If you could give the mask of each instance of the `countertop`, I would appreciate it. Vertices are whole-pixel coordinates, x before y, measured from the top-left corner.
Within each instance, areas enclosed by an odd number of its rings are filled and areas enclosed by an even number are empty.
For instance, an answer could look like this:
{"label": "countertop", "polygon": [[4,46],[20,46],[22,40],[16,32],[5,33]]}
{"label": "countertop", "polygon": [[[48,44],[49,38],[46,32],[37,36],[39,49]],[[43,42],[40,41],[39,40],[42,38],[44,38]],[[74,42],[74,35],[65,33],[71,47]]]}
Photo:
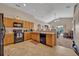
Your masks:
{"label": "countertop", "polygon": [[38,33],[49,34],[56,34],[53,32],[40,32],[34,31],[29,33]]}

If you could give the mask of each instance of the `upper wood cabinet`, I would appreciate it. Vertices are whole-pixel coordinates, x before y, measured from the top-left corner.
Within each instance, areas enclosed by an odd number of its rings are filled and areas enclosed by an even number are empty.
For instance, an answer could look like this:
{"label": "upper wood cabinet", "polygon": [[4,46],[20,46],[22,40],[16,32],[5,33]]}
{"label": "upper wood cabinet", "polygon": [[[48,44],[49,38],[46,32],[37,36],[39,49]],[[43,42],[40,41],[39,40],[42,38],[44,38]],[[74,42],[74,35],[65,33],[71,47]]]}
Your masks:
{"label": "upper wood cabinet", "polygon": [[13,27],[13,19],[9,18],[4,18],[4,26],[7,27]]}
{"label": "upper wood cabinet", "polygon": [[14,21],[12,22],[23,23],[23,21],[22,20],[14,19]]}
{"label": "upper wood cabinet", "polygon": [[28,29],[32,29],[34,27],[34,23],[27,21],[23,21],[23,25],[24,23],[23,27]]}
{"label": "upper wood cabinet", "polygon": [[23,21],[23,27],[29,29],[29,22],[27,21]]}
{"label": "upper wood cabinet", "polygon": [[34,25],[34,23],[30,22],[29,23],[30,29],[33,29]]}
{"label": "upper wood cabinet", "polygon": [[4,18],[4,23],[5,27],[13,27],[13,23],[15,22],[24,24],[23,25],[23,28],[32,29],[34,27],[34,23],[32,22],[20,20],[16,19],[8,18]]}

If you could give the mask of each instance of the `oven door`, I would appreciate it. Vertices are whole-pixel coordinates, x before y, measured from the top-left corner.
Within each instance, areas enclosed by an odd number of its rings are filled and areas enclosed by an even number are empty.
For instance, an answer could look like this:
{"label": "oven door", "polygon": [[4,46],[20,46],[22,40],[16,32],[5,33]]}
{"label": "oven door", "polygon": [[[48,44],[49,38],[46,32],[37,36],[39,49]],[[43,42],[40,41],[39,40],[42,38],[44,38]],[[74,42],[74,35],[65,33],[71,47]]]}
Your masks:
{"label": "oven door", "polygon": [[18,30],[14,32],[14,43],[17,43],[25,41],[24,40],[24,33]]}

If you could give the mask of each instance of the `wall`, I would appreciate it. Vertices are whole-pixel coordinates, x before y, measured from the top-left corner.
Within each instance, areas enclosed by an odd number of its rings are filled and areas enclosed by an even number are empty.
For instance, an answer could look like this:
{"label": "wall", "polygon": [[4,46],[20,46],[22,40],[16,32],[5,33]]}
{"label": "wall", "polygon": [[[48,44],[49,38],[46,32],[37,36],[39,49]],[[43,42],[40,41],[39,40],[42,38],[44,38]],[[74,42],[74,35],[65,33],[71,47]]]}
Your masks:
{"label": "wall", "polygon": [[75,24],[74,29],[75,27],[74,38],[75,44],[77,45],[78,49],[79,52],[79,4],[77,4],[77,7],[76,5],[74,16]]}
{"label": "wall", "polygon": [[[54,26],[54,27],[62,25],[64,26],[65,32],[68,32],[69,30],[72,30],[73,24],[72,21],[73,21],[73,18],[70,17],[70,18],[59,18],[59,19],[56,19],[54,21],[49,22],[50,26]],[[56,20],[58,20],[57,22]],[[56,22],[55,21],[56,21]]]}
{"label": "wall", "polygon": [[0,3],[0,13],[4,13],[4,17],[16,18],[16,16],[19,16],[21,20],[28,21],[26,20],[33,22],[34,22],[35,25],[34,26],[35,30],[37,28],[37,24],[42,24],[43,26],[44,23],[40,21],[39,21],[35,18],[34,17],[34,16],[27,13],[25,13],[21,11],[11,7],[5,5]]}

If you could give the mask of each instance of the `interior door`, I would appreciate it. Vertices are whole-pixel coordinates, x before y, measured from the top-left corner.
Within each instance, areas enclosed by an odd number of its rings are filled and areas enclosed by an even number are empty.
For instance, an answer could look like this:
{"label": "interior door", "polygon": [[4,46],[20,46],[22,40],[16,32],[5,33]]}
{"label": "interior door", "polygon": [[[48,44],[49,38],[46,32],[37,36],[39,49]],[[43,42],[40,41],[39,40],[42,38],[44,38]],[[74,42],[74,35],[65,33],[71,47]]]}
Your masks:
{"label": "interior door", "polygon": [[4,49],[3,40],[5,32],[4,24],[3,23],[3,15],[4,14],[0,13],[0,56],[3,56],[4,54]]}

